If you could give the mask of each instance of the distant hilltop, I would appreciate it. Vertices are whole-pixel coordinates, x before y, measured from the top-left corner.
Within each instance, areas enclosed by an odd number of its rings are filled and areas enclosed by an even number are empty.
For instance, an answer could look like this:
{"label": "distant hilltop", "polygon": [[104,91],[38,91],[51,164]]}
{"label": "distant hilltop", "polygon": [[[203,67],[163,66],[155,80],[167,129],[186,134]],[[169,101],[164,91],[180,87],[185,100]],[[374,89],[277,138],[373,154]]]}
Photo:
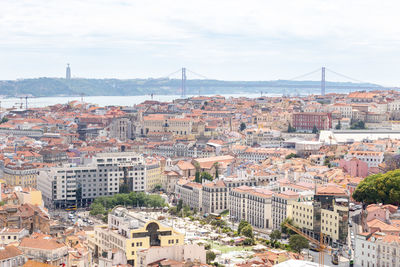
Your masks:
{"label": "distant hilltop", "polygon": [[[115,96],[136,95],[147,95],[151,94],[162,95],[179,95],[181,91],[181,80],[164,78],[158,79],[97,79],[75,78],[68,79],[58,78],[36,78],[32,79],[6,80],[0,81],[0,95],[11,97],[25,95],[29,95],[37,97],[50,96],[74,96],[83,94],[89,96],[104,96],[111,95]],[[233,94],[258,93],[263,92],[264,94],[271,93],[303,94],[319,92],[320,85],[320,81],[289,81],[285,80],[265,81],[232,81],[210,80],[186,80],[187,95],[208,94]],[[357,90],[365,90],[388,89],[375,84],[363,83],[339,82],[326,82],[327,92],[345,92]]]}

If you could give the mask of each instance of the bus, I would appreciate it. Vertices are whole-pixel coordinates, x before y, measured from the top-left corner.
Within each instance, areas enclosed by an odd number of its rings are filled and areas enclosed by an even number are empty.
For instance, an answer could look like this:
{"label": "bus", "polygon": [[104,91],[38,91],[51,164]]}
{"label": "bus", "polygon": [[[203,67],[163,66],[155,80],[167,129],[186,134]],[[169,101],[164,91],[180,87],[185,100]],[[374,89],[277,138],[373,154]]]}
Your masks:
{"label": "bus", "polygon": [[75,205],[71,205],[73,206],[68,206],[68,207],[64,209],[67,211],[76,211],[77,210],[77,206]]}

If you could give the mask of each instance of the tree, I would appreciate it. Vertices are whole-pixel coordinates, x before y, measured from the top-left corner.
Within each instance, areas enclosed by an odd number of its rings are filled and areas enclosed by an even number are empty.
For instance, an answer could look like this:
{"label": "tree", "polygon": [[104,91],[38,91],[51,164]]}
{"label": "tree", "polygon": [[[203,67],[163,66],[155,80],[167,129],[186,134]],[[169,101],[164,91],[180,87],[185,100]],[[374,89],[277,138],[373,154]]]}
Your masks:
{"label": "tree", "polygon": [[0,122],[0,124],[8,122],[9,119],[7,117],[3,117]]}
{"label": "tree", "polygon": [[362,202],[366,204],[379,203],[387,204],[400,205],[400,168],[399,170],[390,171],[384,174],[377,174],[366,177],[363,181],[360,182],[353,194],[353,198],[358,202]]}
{"label": "tree", "polygon": [[130,192],[128,184],[121,184],[119,189],[119,193],[128,193]]}
{"label": "tree", "polygon": [[282,233],[288,234],[290,235],[295,233],[295,232],[289,229],[286,225],[287,223],[294,226],[293,220],[291,218],[287,218],[281,223],[281,227]]}
{"label": "tree", "polygon": [[302,249],[307,248],[308,248],[309,244],[308,240],[302,236],[297,234],[290,236],[289,240],[289,244],[292,249],[298,253],[300,253]]}
{"label": "tree", "polygon": [[[118,205],[131,206],[135,206],[158,207],[165,207],[165,200],[158,194],[146,194],[142,192],[131,192],[128,194],[124,193],[120,194],[117,194],[113,196],[109,196],[99,197],[95,199],[90,208],[96,211],[95,213],[102,213],[106,214],[108,210],[113,208]],[[95,210],[100,210],[100,205],[105,212],[98,212]]]}
{"label": "tree", "polygon": [[177,211],[178,213],[182,210],[183,206],[183,201],[181,198],[178,202],[177,207]]}
{"label": "tree", "polygon": [[215,178],[218,178],[219,176],[219,163],[217,162],[214,163],[215,171]]}
{"label": "tree", "polygon": [[296,129],[294,127],[293,128],[289,122],[288,127],[288,128],[287,132],[289,133],[296,132]]}
{"label": "tree", "polygon": [[240,236],[242,230],[245,226],[250,225],[247,221],[242,220],[239,224],[237,231]]}
{"label": "tree", "polygon": [[270,239],[274,241],[281,239],[281,232],[278,230],[274,230],[270,235]]}
{"label": "tree", "polygon": [[324,166],[326,166],[331,167],[330,160],[327,156],[324,161]]}
{"label": "tree", "polygon": [[206,254],[206,263],[209,264],[213,261],[215,260],[216,256],[216,254],[215,253],[211,251],[207,251]]}
{"label": "tree", "polygon": [[91,209],[90,211],[90,215],[95,216],[99,214],[104,214],[106,211],[104,207],[101,203],[93,203],[90,208]]}
{"label": "tree", "polygon": [[247,238],[243,241],[243,245],[248,246],[254,245],[254,243],[255,243],[253,238]]}
{"label": "tree", "polygon": [[285,157],[285,159],[298,158],[299,156],[298,155],[294,153],[291,153]]}
{"label": "tree", "polygon": [[341,121],[339,120],[337,125],[335,127],[336,130],[340,130],[341,128]]}
{"label": "tree", "polygon": [[249,224],[245,226],[241,229],[241,234],[246,237],[253,239],[254,238],[253,229],[251,225]]}
{"label": "tree", "polygon": [[195,182],[198,183],[202,183],[200,175],[200,172],[196,170],[195,175]]}
{"label": "tree", "polygon": [[360,121],[355,121],[351,123],[351,125],[350,129],[365,129],[365,122],[363,121],[358,120]]}
{"label": "tree", "polygon": [[201,180],[201,181],[206,180],[212,181],[213,180],[213,176],[207,172],[201,172],[200,176]]}
{"label": "tree", "polygon": [[240,125],[240,131],[242,131],[246,129],[246,125],[243,121]]}
{"label": "tree", "polygon": [[318,133],[318,129],[317,129],[316,125],[314,125],[312,131],[313,134],[317,134]]}

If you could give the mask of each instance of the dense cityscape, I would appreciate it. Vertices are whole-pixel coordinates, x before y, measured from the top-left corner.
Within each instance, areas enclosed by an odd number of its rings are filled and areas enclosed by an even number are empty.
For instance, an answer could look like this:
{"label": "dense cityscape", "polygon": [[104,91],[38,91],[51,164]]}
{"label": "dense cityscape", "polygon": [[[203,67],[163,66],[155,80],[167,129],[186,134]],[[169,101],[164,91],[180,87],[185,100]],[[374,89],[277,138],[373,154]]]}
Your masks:
{"label": "dense cityscape", "polygon": [[400,215],[399,206],[400,178],[399,138],[400,94],[396,91],[358,91],[353,93],[282,97],[248,97],[201,96],[182,98],[169,102],[150,100],[131,106],[104,106],[78,101],[44,107],[3,109],[0,127],[1,157],[1,239],[0,262],[6,266],[43,266],[33,264],[39,262],[49,266],[195,266],[204,265],[227,266],[299,266],[306,262],[346,266],[395,266],[399,251]]}
{"label": "dense cityscape", "polygon": [[0,267],[394,267],[400,267],[400,86],[398,73],[400,58],[400,0],[278,0],[159,0],[143,1],[121,0],[0,0]]}

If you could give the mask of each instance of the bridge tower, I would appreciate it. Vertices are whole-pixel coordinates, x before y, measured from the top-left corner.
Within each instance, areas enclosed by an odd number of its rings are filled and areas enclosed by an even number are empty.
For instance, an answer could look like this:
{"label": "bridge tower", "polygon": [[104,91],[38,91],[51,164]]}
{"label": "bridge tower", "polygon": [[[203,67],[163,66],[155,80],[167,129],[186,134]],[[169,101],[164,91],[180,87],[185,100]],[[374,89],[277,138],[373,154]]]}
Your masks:
{"label": "bridge tower", "polygon": [[186,68],[183,67],[182,70],[182,74],[181,87],[182,85],[181,92],[181,97],[184,98],[186,97]]}
{"label": "bridge tower", "polygon": [[325,67],[322,67],[322,71],[321,84],[321,94],[322,96],[325,95]]}

